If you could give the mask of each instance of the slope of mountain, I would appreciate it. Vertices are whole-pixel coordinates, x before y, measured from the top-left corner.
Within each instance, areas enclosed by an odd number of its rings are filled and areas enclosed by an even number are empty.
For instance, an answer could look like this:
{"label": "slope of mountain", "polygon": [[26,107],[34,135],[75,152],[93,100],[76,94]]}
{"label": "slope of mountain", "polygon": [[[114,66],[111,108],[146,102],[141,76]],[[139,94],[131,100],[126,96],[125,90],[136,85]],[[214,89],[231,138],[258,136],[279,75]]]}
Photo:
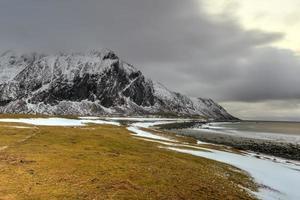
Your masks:
{"label": "slope of mountain", "polygon": [[144,77],[142,73],[131,65],[123,61],[113,52],[109,50],[93,51],[86,54],[77,53],[69,54],[45,55],[34,53],[26,55],[19,55],[13,52],[6,52],[0,56],[0,113],[21,113],[61,115],[163,115],[191,116],[203,116],[209,118],[221,120],[226,120],[235,119],[220,106],[210,99],[196,98],[192,98],[169,90],[162,85]]}

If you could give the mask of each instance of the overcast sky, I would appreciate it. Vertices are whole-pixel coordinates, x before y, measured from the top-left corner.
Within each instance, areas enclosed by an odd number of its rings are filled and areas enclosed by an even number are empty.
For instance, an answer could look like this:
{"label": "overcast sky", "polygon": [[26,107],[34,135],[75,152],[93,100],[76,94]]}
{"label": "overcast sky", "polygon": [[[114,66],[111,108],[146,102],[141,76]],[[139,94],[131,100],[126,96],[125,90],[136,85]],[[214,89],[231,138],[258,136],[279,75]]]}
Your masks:
{"label": "overcast sky", "polygon": [[300,120],[300,36],[300,14],[297,10],[300,6],[300,2],[295,0],[172,0],[0,0],[0,50],[4,51],[9,49],[26,52],[31,51],[40,51],[44,53],[52,53],[60,51],[87,51],[93,49],[108,48],[114,50],[123,59],[137,67],[149,77],[164,84],[169,88],[191,96],[204,97],[210,97],[222,104],[228,111],[237,116],[246,119],[255,119]]}

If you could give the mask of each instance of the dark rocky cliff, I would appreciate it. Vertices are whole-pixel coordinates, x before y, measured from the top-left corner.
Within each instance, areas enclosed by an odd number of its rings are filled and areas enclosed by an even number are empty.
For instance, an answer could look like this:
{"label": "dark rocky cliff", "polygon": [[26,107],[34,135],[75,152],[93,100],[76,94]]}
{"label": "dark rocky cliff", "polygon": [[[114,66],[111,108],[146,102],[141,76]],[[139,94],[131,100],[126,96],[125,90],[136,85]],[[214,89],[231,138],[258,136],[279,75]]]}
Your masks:
{"label": "dark rocky cliff", "polygon": [[210,99],[196,98],[191,98],[169,90],[162,85],[144,77],[142,73],[131,65],[123,61],[113,52],[108,50],[90,52],[86,54],[78,54],[40,55],[35,53],[28,55],[17,55],[12,52],[7,52],[0,57],[0,92],[0,112],[5,113],[31,113],[65,115],[146,115],[151,114],[181,116],[201,116],[214,119],[223,120],[228,120],[235,119],[220,106]]}

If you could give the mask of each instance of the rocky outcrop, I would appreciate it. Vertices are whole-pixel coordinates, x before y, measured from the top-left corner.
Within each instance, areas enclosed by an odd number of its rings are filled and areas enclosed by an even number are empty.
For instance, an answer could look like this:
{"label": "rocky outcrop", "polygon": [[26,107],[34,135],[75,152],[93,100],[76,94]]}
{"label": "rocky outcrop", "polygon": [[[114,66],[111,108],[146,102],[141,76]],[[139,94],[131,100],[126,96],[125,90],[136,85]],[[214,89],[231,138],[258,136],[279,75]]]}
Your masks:
{"label": "rocky outcrop", "polygon": [[131,65],[123,61],[113,52],[109,50],[93,51],[86,54],[75,53],[71,54],[45,55],[35,53],[27,55],[18,55],[12,52],[6,52],[0,58],[0,113],[21,113],[61,115],[158,115],[194,116],[201,116],[214,119],[225,120],[235,119],[220,106],[210,99],[196,98],[192,98],[169,90],[162,85],[154,82],[147,78],[138,70]]}

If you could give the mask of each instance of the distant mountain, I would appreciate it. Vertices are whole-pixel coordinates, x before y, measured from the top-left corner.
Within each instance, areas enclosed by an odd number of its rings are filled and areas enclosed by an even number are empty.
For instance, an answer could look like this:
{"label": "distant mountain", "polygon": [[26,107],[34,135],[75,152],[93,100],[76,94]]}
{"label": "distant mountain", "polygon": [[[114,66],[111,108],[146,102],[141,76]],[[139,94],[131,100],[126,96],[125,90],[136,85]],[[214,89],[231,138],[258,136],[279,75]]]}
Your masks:
{"label": "distant mountain", "polygon": [[220,106],[210,99],[196,98],[192,98],[169,90],[162,85],[144,77],[142,73],[131,65],[123,61],[113,52],[109,50],[93,51],[85,54],[77,53],[68,54],[46,55],[35,53],[24,55],[19,55],[10,51],[6,52],[0,56],[0,113],[23,113],[38,114],[61,115],[158,115],[181,116],[200,116],[220,120],[230,120],[235,118],[229,114]]}

